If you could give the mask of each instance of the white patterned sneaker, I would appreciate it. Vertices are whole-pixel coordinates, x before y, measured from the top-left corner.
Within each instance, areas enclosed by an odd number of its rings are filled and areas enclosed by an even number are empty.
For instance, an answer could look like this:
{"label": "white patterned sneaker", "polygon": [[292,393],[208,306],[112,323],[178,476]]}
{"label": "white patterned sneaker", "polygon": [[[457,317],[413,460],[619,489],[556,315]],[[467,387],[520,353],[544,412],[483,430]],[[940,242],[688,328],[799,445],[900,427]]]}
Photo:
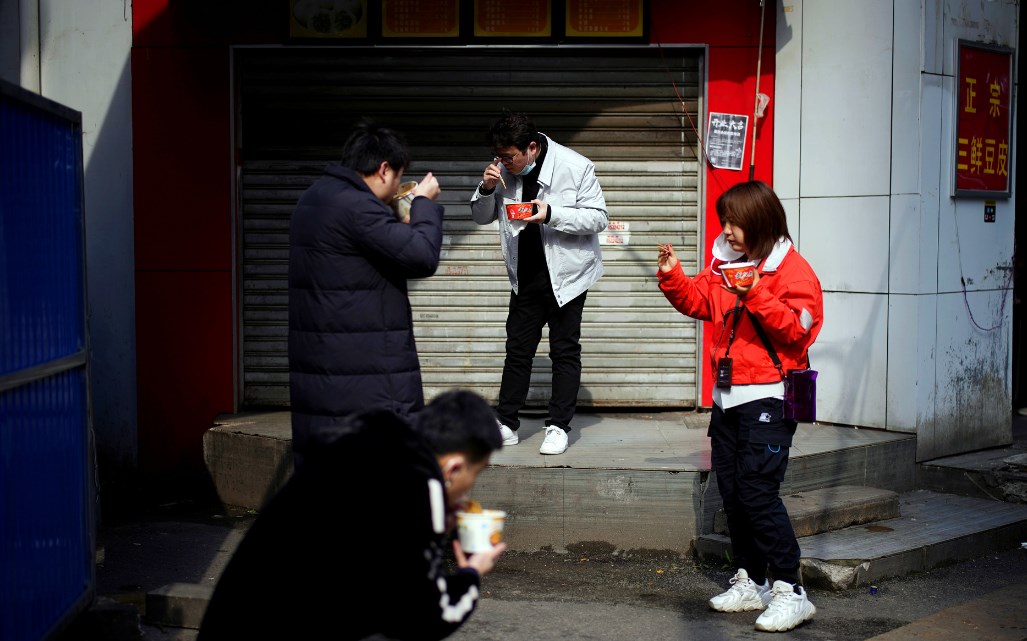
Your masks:
{"label": "white patterned sneaker", "polygon": [[519,443],[519,436],[515,431],[498,421],[497,422],[503,441],[503,446],[515,445]]}
{"label": "white patterned sneaker", "polygon": [[758,616],[754,629],[771,632],[783,632],[793,629],[805,621],[810,619],[816,614],[816,607],[809,601],[805,590],[802,586],[794,587],[789,583],[782,581],[775,581],[771,590],[771,600],[765,611]]}
{"label": "white patterned sneaker", "polygon": [[540,454],[548,454],[550,455],[561,454],[567,450],[568,444],[568,436],[566,431],[561,427],[554,425],[550,425],[545,428],[546,435],[540,447]]}
{"label": "white patterned sneaker", "polygon": [[748,575],[746,569],[739,569],[734,577],[730,579],[731,587],[725,592],[710,599],[709,604],[712,609],[723,612],[738,612],[764,609],[771,600],[771,589],[766,579],[762,585],[756,584]]}

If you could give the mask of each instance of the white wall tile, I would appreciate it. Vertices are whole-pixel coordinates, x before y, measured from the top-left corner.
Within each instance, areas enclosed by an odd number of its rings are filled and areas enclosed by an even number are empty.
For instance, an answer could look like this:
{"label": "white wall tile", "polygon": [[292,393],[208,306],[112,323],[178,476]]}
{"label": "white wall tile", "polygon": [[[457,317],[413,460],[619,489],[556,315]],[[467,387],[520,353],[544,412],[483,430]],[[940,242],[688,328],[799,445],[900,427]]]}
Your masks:
{"label": "white wall tile", "polygon": [[918,434],[918,460],[924,460],[967,450],[969,444],[975,449],[1008,444],[1011,434],[1011,332],[1012,317],[1011,292],[1007,291],[969,292],[965,300],[961,293],[938,296],[935,423],[933,429],[921,429]]}
{"label": "white wall tile", "polygon": [[922,0],[924,20],[924,29],[922,34],[923,42],[924,68],[925,73],[934,74],[941,74],[944,70],[944,9],[940,0]]}
{"label": "white wall tile", "polygon": [[941,292],[959,292],[964,288],[969,291],[992,290],[1012,287],[1011,275],[1014,235],[1013,204],[1010,200],[996,200],[996,223],[984,222],[985,199],[976,199],[943,200],[939,220],[939,266],[938,287]]}
{"label": "white wall tile", "polygon": [[[925,292],[921,287],[921,271],[920,258],[925,246],[930,248],[930,253],[937,256],[938,244],[934,237],[925,237],[921,231],[922,223],[920,215],[920,197],[916,195],[891,196],[888,242],[890,249],[890,259],[888,263],[888,291],[893,294],[920,294]],[[937,271],[937,264],[929,265],[932,282]]]}
{"label": "white wall tile", "polygon": [[921,9],[916,3],[900,0],[895,2],[893,39],[892,80],[891,149],[892,159],[891,194],[908,194],[919,193],[919,157],[921,89],[921,40],[918,36],[921,32]]}
{"label": "white wall tile", "polygon": [[883,295],[824,292],[824,327],[810,351],[811,366],[820,372],[817,381],[817,414],[820,421],[884,428],[886,424],[887,325],[888,297]]}
{"label": "white wall tile", "polygon": [[[951,74],[955,72],[953,46],[957,38],[980,39],[986,34],[1001,38],[1007,28],[993,23],[997,20],[1015,20],[1015,13],[1006,1],[985,3],[988,7],[946,0],[946,73],[938,86],[938,104],[940,129],[938,156],[939,173],[938,224],[938,291],[961,294],[964,288],[968,291],[1003,289],[1012,285],[1009,277],[1012,259],[1014,231],[1014,212],[1012,199],[996,199],[996,223],[984,223],[985,198],[953,198],[955,151],[955,115],[958,103],[958,89]],[[934,86],[925,82],[924,105],[925,111],[934,99]],[[925,178],[929,167],[926,153],[924,163]]]}
{"label": "white wall tile", "polygon": [[1012,200],[997,200],[996,223],[983,223],[983,199],[953,198],[951,192],[954,157],[954,44],[958,38],[1015,45],[1016,0],[876,0],[844,4],[831,0],[800,0],[778,8],[775,187],[785,207],[794,241],[816,271],[825,289],[825,326],[810,355],[818,377],[819,420],[918,433],[920,461],[1007,438],[1011,383],[1012,286],[1008,279],[1014,231]]}
{"label": "white wall tile", "polygon": [[782,199],[781,201],[785,211],[789,232],[796,248],[801,252],[801,217],[799,207],[800,201],[796,198],[791,199]]}
{"label": "white wall tile", "polygon": [[888,287],[889,231],[889,197],[883,196],[855,198],[800,198],[803,254],[815,269],[825,290],[844,292],[885,293]]}
{"label": "white wall tile", "polygon": [[131,58],[133,35],[129,4],[90,0],[71,3],[54,0],[20,4],[37,6],[39,41],[39,81],[43,96],[80,112],[81,117],[87,271],[91,353],[90,368],[92,419],[102,460],[118,461],[118,466],[135,466],[138,454],[136,319],[136,266],[134,254],[133,129]]}
{"label": "white wall tile", "polygon": [[900,195],[891,197],[890,233],[889,291],[893,293],[910,294],[936,293],[937,289],[938,257],[938,221],[936,208],[925,208],[919,195]]}
{"label": "white wall tile", "polygon": [[939,99],[937,103],[939,110],[939,148],[938,152],[939,166],[939,198],[943,201],[953,195],[953,175],[955,159],[955,129],[954,125],[955,101],[955,79],[950,76],[941,76]]}
{"label": "white wall tile", "polygon": [[800,197],[883,195],[889,193],[890,171],[892,32],[892,0],[866,0],[856,3],[821,0],[804,2],[802,57],[802,125],[800,184]]}
{"label": "white wall tile", "polygon": [[1018,20],[1018,9],[1016,0],[981,1],[961,0],[944,0],[944,7],[942,44],[944,48],[943,59],[943,74],[954,77],[956,62],[955,49],[957,41],[961,39],[1010,47],[1016,47],[1016,27]]}
{"label": "white wall tile", "polygon": [[774,109],[774,189],[781,200],[797,198],[799,194],[800,149],[801,133],[800,125],[802,96],[802,0],[785,0],[784,3],[773,3],[777,10],[777,48],[775,64]]}
{"label": "white wall tile", "polygon": [[[943,102],[951,99],[951,93],[946,93],[944,77],[934,75],[923,75],[920,114],[920,171],[921,203],[923,212],[937,212],[939,199],[942,189],[941,174],[944,166],[947,173],[951,154],[951,135],[943,125]],[[949,79],[949,89],[951,89],[951,79]]]}
{"label": "white wall tile", "polygon": [[887,429],[906,432],[916,432],[922,424],[933,425],[935,378],[936,296],[890,295],[889,300],[888,330],[887,391]]}

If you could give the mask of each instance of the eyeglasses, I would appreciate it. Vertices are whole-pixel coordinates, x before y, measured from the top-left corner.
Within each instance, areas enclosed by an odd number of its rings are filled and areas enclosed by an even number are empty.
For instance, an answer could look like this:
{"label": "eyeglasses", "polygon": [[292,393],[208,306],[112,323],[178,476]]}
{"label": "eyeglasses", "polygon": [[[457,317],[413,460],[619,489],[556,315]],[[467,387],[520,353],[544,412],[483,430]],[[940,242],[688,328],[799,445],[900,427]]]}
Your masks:
{"label": "eyeglasses", "polygon": [[510,162],[520,154],[520,151],[516,154],[495,154],[496,158],[503,162]]}

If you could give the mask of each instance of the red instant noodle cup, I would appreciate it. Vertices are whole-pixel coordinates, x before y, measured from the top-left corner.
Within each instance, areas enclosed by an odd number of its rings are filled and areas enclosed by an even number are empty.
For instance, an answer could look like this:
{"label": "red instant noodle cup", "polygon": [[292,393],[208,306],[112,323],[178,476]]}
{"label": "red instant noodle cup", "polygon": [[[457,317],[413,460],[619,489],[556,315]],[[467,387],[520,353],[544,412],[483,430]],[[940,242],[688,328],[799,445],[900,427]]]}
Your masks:
{"label": "red instant noodle cup", "polygon": [[719,269],[726,284],[730,288],[748,287],[752,285],[755,277],[756,264],[752,262],[738,262],[736,263],[728,263],[720,265]]}
{"label": "red instant noodle cup", "polygon": [[524,203],[513,203],[505,205],[508,219],[513,220],[519,220],[528,218],[537,213],[537,205],[530,202]]}

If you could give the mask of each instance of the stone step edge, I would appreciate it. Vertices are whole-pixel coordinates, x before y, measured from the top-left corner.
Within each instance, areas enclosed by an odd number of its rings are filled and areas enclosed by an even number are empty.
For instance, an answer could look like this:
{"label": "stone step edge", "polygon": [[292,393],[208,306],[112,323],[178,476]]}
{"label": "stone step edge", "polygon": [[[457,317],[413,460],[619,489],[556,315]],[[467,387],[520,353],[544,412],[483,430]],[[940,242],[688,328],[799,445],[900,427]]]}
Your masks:
{"label": "stone step edge", "polygon": [[[804,585],[809,588],[836,591],[871,585],[886,579],[903,576],[916,572],[926,571],[953,562],[981,557],[991,553],[1013,548],[1016,544],[993,545],[995,538],[1005,539],[1014,526],[1004,526],[996,538],[993,532],[985,531],[961,537],[955,541],[962,549],[974,551],[957,557],[939,556],[934,563],[926,561],[932,548],[939,548],[953,544],[951,539],[909,550],[905,554],[884,556],[872,559],[837,561],[833,562],[803,556],[800,561],[800,574]],[[696,556],[706,561],[723,565],[727,569],[734,569],[730,561],[731,544],[728,537],[720,534],[706,534],[696,539]]]}
{"label": "stone step edge", "polygon": [[[782,497],[795,533],[798,538],[857,525],[899,517],[899,494],[890,490],[854,485],[840,485],[796,493]],[[721,509],[715,514],[713,530],[716,534],[728,534],[726,513]]]}
{"label": "stone step edge", "polygon": [[[1006,514],[993,526],[954,536],[941,535],[935,540],[885,552],[875,558],[837,559],[826,560],[804,555],[800,560],[803,583],[812,588],[839,590],[870,585],[883,579],[929,570],[942,565],[982,557],[990,553],[1018,547],[1027,535],[1027,511],[1023,507],[1000,503],[996,505],[1004,505]],[[706,534],[696,538],[694,551],[697,558],[731,567],[731,545],[729,537],[718,534]],[[885,532],[894,532],[893,528],[882,523],[858,526],[798,539],[802,548],[804,538],[814,541],[838,535],[844,537],[858,530],[878,531],[877,536],[890,536]],[[920,490],[903,495],[908,500],[916,495],[939,497],[944,495]],[[895,526],[897,521],[908,521],[907,528],[919,520],[915,517],[901,517],[885,522]],[[972,499],[963,499],[987,505],[995,502]],[[899,532],[891,535],[907,536]]]}
{"label": "stone step edge", "polygon": [[195,629],[199,629],[206,609],[214,590],[214,586],[201,584],[179,582],[167,584],[146,594],[145,620],[148,624],[169,627]]}

